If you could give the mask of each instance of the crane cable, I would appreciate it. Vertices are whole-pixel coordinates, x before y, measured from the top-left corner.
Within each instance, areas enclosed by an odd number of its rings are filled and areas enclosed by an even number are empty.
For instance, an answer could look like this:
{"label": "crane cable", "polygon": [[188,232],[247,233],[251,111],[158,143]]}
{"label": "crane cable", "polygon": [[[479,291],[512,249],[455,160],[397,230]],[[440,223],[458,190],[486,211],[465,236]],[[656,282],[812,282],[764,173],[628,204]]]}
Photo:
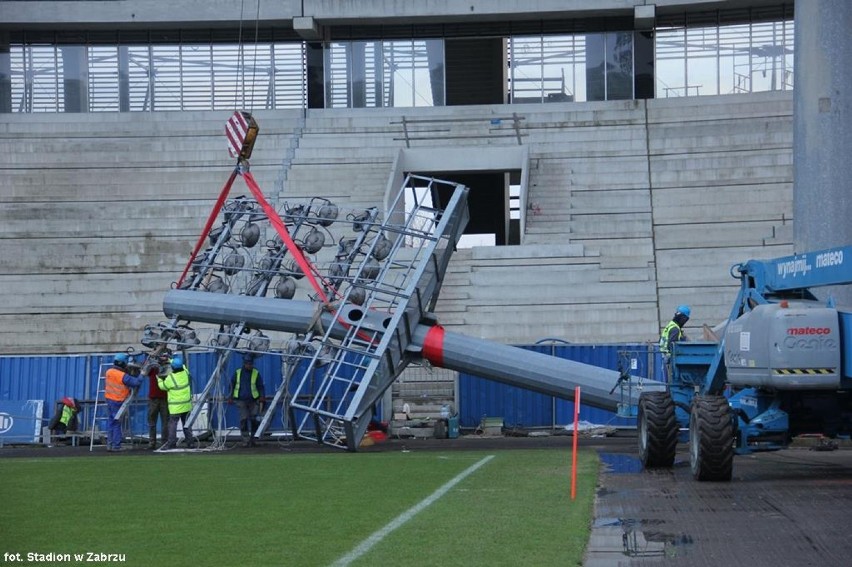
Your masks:
{"label": "crane cable", "polygon": [[257,0],[257,4],[255,22],[255,39],[253,60],[252,73],[252,81],[251,86],[252,90],[251,94],[250,111],[253,111],[255,95],[255,76],[257,68],[258,37],[259,33],[259,17],[261,0]]}
{"label": "crane cable", "polygon": [[[244,9],[245,0],[241,0],[238,37],[238,46],[237,71],[235,75],[234,106],[236,108],[239,101],[239,93],[242,93],[242,108],[246,108],[245,67],[245,47],[243,44],[243,35]],[[261,0],[257,0],[256,6],[255,23],[255,27],[254,50],[252,62],[251,95],[249,103],[249,111],[253,111],[259,39],[259,19]]]}
{"label": "crane cable", "polygon": [[[236,109],[239,101],[238,99],[240,91],[240,77],[243,70],[243,55],[242,32],[244,5],[244,0],[241,0],[241,4],[239,22],[237,61],[237,67],[235,75],[234,100],[234,108]],[[243,91],[243,107],[245,100]]]}

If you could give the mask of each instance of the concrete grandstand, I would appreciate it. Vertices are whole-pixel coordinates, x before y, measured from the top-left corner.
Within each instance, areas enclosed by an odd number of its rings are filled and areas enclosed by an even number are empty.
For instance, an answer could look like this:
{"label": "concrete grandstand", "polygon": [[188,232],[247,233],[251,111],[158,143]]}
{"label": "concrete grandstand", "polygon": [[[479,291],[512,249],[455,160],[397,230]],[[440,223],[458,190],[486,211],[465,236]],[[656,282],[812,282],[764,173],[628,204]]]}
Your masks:
{"label": "concrete grandstand", "polygon": [[[277,205],[323,196],[350,210],[383,205],[404,171],[461,181],[472,188],[470,234],[491,234],[494,244],[462,248],[454,254],[436,313],[447,329],[504,343],[530,344],[548,336],[579,343],[654,342],[677,304],[690,303],[693,315],[686,333],[696,335],[726,319],[738,282],[729,276],[730,265],[749,259],[783,256],[794,253],[792,2],[667,0],[535,1],[330,2],[325,1],[157,2],[3,2],[0,12],[0,202],[3,303],[0,312],[2,354],[56,354],[116,351],[138,343],[143,325],[162,318],[162,297],[182,270],[220,188],[233,167],[221,132],[235,105],[257,117],[261,131],[251,165],[260,186]],[[215,45],[238,47],[221,66],[229,84],[245,80],[216,99],[209,88],[192,97],[154,99],[154,88],[135,94],[132,73],[122,75],[122,46],[144,47],[151,55],[146,81],[163,92],[181,91],[181,80],[170,86],[154,82],[155,67],[187,63],[183,50],[195,47],[213,53]],[[768,24],[777,36],[766,44],[745,43],[748,81],[722,71],[729,62],[721,39],[735,25],[752,38]],[[269,54],[279,44],[298,48],[292,95],[271,96],[273,62],[257,63],[258,44]],[[389,71],[398,84],[426,79],[412,99],[369,62],[407,52],[393,42],[409,42],[426,63]],[[695,29],[701,31],[716,72],[714,85],[689,78]],[[94,72],[100,48],[114,51],[116,70],[112,100]],[[56,86],[41,99],[31,57],[47,44],[54,52],[54,61],[39,68]],[[628,41],[630,68],[605,72],[623,51]],[[558,72],[546,66],[549,48],[569,60]],[[553,36],[573,47],[546,47]],[[598,69],[591,52],[603,45]],[[538,53],[524,59],[528,45],[538,46]],[[39,100],[57,101],[54,108],[39,107]],[[389,51],[372,52],[377,42]],[[203,79],[215,84],[212,70]]]}

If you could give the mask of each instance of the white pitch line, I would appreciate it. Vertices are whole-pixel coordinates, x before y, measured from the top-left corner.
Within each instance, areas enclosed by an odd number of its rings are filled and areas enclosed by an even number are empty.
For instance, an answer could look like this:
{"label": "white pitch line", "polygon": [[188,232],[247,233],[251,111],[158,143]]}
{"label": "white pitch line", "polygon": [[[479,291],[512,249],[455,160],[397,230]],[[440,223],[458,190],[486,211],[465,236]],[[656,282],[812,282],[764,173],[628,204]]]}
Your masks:
{"label": "white pitch line", "polygon": [[346,567],[369,551],[374,546],[395,530],[403,525],[417,514],[439,499],[457,484],[492,459],[495,455],[490,455],[477,462],[442,486],[429,496],[391,521],[385,526],[371,535],[350,552],[333,563],[331,567]]}

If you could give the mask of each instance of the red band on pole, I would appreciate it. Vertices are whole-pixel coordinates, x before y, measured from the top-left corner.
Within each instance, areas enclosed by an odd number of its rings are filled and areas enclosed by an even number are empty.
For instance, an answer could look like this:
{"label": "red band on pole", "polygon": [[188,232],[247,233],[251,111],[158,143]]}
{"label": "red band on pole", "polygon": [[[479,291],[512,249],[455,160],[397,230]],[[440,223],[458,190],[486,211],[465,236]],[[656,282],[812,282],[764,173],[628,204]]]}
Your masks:
{"label": "red band on pole", "polygon": [[422,351],[423,357],[435,366],[443,367],[443,349],[445,332],[443,327],[439,325],[435,325],[429,329],[424,340]]}
{"label": "red band on pole", "polygon": [[236,167],[232,172],[229,178],[223,187],[197,243],[191,254],[190,258],[177,282],[177,287],[180,288],[186,276],[200,249],[206,240],[215,220],[224,204],[238,172]]}
{"label": "red band on pole", "polygon": [[315,277],[316,270],[313,266],[304,256],[301,249],[295,243],[292,239],[285,225],[273,207],[269,204],[252,175],[248,170],[242,173],[247,185],[257,201],[261,206],[266,214],[271,224],[282,239],[288,250],[293,257],[312,286],[324,303],[328,303],[328,299],[325,293]]}

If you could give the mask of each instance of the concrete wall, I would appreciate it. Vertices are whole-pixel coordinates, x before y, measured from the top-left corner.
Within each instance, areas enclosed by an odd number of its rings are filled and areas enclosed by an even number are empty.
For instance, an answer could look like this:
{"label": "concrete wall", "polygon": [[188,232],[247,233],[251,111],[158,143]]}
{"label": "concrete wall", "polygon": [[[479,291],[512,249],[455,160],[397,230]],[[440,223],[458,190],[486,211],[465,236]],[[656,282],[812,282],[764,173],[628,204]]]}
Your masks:
{"label": "concrete wall", "polygon": [[[460,250],[454,255],[437,310],[440,322],[452,330],[508,343],[528,343],[547,337],[579,342],[653,341],[677,303],[693,305],[692,336],[724,319],[734,298],[736,281],[727,275],[731,264],[755,257],[773,257],[792,253],[792,94],[766,93],[752,95],[640,101],[407,109],[310,110],[302,128],[302,112],[255,112],[262,129],[251,167],[263,191],[279,204],[317,195],[332,199],[348,210],[382,204],[400,148],[519,147],[517,133],[530,158],[526,229],[521,246]],[[222,130],[228,112],[197,113],[4,115],[0,124],[0,256],[2,260],[0,322],[1,354],[103,352],[138,344],[144,324],[162,320],[161,299],[183,267],[233,163],[227,155]],[[446,120],[410,125],[407,143],[401,120]],[[516,114],[519,128],[510,120],[492,121]],[[248,194],[238,184],[231,195]]]}

